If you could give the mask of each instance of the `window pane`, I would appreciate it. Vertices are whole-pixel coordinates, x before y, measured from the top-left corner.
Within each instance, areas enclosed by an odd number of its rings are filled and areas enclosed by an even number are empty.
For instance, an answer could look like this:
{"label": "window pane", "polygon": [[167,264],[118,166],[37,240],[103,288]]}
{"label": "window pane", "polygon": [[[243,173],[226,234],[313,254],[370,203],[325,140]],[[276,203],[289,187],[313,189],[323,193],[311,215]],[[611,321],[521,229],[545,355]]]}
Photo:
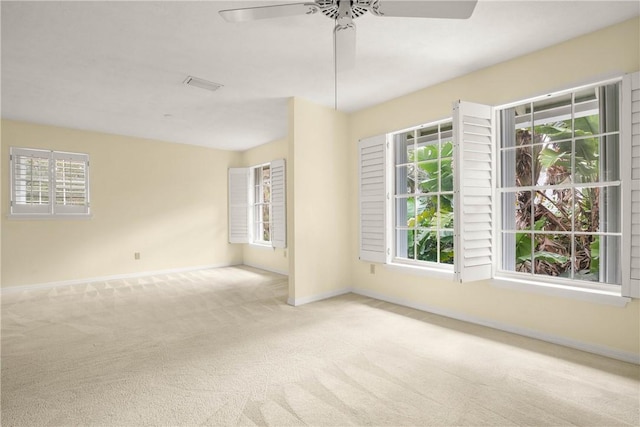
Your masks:
{"label": "window pane", "polygon": [[414,230],[397,230],[398,240],[403,240],[401,244],[398,245],[397,252],[398,257],[410,259],[414,259]]}
{"label": "window pane", "polygon": [[440,183],[441,187],[440,191],[453,191],[453,160],[445,158],[441,162],[441,166],[440,173],[441,181]]}
{"label": "window pane", "polygon": [[264,223],[263,226],[263,235],[262,237],[264,241],[270,241],[270,224],[268,223]]}
{"label": "window pane", "polygon": [[580,139],[575,141],[575,182],[580,183],[599,182],[600,178],[600,168],[599,164],[600,154],[600,142],[599,138],[588,138],[584,139]]}
{"label": "window pane", "polygon": [[415,227],[416,220],[415,207],[415,197],[397,197],[396,200],[396,227],[408,227],[412,228]]}
{"label": "window pane", "polygon": [[438,228],[445,229],[453,229],[454,225],[454,197],[453,193],[449,194],[444,194],[439,198],[440,203],[439,208],[439,221]]}
{"label": "window pane", "polygon": [[570,234],[534,234],[534,240],[535,248],[534,255],[534,273],[539,275],[556,276],[571,278],[571,255],[572,247]]}
{"label": "window pane", "polygon": [[533,103],[534,129],[533,143],[538,143],[570,139],[572,136],[571,106],[572,102],[572,94],[567,94],[546,99]]}
{"label": "window pane", "polygon": [[[505,237],[514,242],[515,246],[513,253],[513,257],[515,258],[515,262],[513,271],[527,273],[531,273],[531,269],[533,256],[533,235],[530,233],[517,233],[513,234],[505,234]],[[505,266],[505,269],[510,269],[509,267]]]}
{"label": "window pane", "polygon": [[534,205],[534,219],[533,226],[535,230],[542,231],[556,231],[571,232],[571,220],[573,213],[572,199],[573,200],[572,192],[570,188],[564,189],[552,189],[538,190],[535,192]]}
{"label": "window pane", "polygon": [[16,155],[14,162],[14,184],[15,188],[16,204],[27,205],[45,205],[49,204],[49,159],[38,158]]}
{"label": "window pane", "polygon": [[533,156],[537,159],[534,170],[534,185],[557,185],[571,183],[571,163],[572,141],[564,141],[562,142],[537,145],[533,147]]}
{"label": "window pane", "polygon": [[600,127],[600,111],[597,93],[600,88],[588,88],[576,92],[574,102],[574,127],[575,137],[582,137],[597,134],[601,132]]}
{"label": "window pane", "polygon": [[502,220],[502,226],[504,230],[531,230],[533,226],[531,213],[532,193],[531,191],[521,191],[519,192],[506,192],[502,194],[502,205],[503,209]]}
{"label": "window pane", "polygon": [[523,186],[528,186],[532,185],[533,170],[532,159],[532,146],[523,147],[505,150],[502,152],[501,167],[501,186],[504,188]]}
{"label": "window pane", "polygon": [[621,201],[620,186],[615,186],[611,187],[591,188],[575,188],[574,220],[575,224],[575,230],[581,232],[610,232],[617,233],[621,232],[621,218],[619,206]]}
{"label": "window pane", "polygon": [[617,284],[621,282],[620,274],[621,244],[621,240],[619,236],[610,236],[589,235],[580,237],[576,244],[575,277],[576,279],[602,283]]}
{"label": "window pane", "polygon": [[421,261],[438,262],[438,245],[437,232],[431,229],[421,228],[416,231],[416,259]]}
{"label": "window pane", "polygon": [[395,170],[396,194],[411,194],[415,193],[415,186],[414,169],[413,165],[409,166],[397,166]]}
{"label": "window pane", "polygon": [[436,159],[432,161],[422,162],[417,164],[418,192],[423,193],[434,193],[439,191],[439,163]]}
{"label": "window pane", "polygon": [[423,197],[417,197],[417,212],[416,222],[419,227],[437,228],[437,224],[438,196]]}
{"label": "window pane", "polygon": [[447,264],[454,264],[454,241],[453,230],[445,230],[439,232],[440,242],[440,258],[439,262]]}

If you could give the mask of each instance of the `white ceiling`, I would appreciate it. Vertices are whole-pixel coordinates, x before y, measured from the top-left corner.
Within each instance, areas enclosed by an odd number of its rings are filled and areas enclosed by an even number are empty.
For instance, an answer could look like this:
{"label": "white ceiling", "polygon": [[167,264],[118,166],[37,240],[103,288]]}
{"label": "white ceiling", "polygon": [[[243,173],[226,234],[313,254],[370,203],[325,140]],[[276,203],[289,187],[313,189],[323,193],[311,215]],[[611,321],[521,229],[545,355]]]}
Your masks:
{"label": "white ceiling", "polygon": [[[289,2],[254,1],[58,2],[1,1],[2,70],[1,105],[4,118],[227,149],[242,150],[284,137],[287,131],[287,99],[294,95],[328,106],[334,106],[334,84],[332,42],[333,21],[320,14],[232,24],[222,20],[217,10]],[[351,112],[634,17],[640,13],[639,1],[496,1],[480,0],[470,20],[447,20],[404,18],[379,18],[368,14],[357,19],[357,49],[356,68],[338,76],[338,110]],[[215,93],[182,84],[188,74],[225,85]]]}

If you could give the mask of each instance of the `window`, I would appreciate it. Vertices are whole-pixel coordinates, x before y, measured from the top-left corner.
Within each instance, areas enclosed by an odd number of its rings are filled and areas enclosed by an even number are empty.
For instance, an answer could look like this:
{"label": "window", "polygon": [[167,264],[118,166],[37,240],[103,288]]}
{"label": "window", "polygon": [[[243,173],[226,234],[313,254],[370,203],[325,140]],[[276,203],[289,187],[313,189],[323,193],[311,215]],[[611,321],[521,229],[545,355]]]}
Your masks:
{"label": "window", "polygon": [[266,164],[247,168],[229,168],[229,243],[250,243],[269,244],[275,248],[286,248],[286,195],[285,162],[282,158]]}
{"label": "window", "polygon": [[395,260],[399,262],[453,264],[454,258],[453,165],[453,133],[451,119],[443,122],[431,124],[392,135],[393,151],[393,182],[394,208],[393,235]]}
{"label": "window", "polygon": [[271,216],[271,188],[270,163],[264,165],[253,167],[253,232],[252,241],[258,243],[269,243],[271,240],[271,224],[270,220]]}
{"label": "window", "polygon": [[499,233],[501,244],[500,268],[503,272],[516,273],[538,280],[550,277],[578,281],[586,286],[590,283],[621,285],[621,247],[622,233],[621,212],[622,194],[620,130],[620,82],[599,86],[591,87],[516,105],[499,111],[500,129],[500,175],[499,198],[501,218]]}
{"label": "window", "polygon": [[12,216],[28,215],[49,216],[76,215],[89,215],[89,160],[87,154],[71,153],[52,151],[19,148],[11,147],[10,152],[10,163],[11,193],[10,212]]}

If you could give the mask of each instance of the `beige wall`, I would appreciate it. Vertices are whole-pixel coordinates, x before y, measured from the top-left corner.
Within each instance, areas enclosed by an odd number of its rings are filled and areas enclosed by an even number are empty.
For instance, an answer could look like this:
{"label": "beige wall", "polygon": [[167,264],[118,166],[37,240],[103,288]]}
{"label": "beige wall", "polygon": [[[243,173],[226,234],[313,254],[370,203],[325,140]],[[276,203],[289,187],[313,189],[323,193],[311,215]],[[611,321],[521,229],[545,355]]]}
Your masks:
{"label": "beige wall", "polygon": [[295,97],[290,103],[290,135],[289,158],[294,167],[291,187],[294,204],[289,218],[292,231],[290,237],[291,253],[289,270],[290,284],[289,299],[294,305],[321,295],[328,295],[350,286],[348,239],[350,234],[348,212],[349,189],[347,183],[349,164],[348,160],[347,119],[344,114]]}
{"label": "beige wall", "polygon": [[[288,274],[289,262],[287,256],[288,252],[288,248],[274,248],[248,244],[243,244],[243,260],[244,264],[283,274]],[[277,159],[287,159],[288,153],[288,139],[281,139],[247,150],[242,153],[242,158],[243,166],[249,167],[270,162]],[[289,173],[289,162],[285,160],[286,170],[286,177]]]}
{"label": "beige wall", "polygon": [[[123,274],[210,265],[225,265],[242,263],[242,247],[227,244],[227,167],[241,163],[241,154],[205,148],[10,121],[2,121],[2,164],[8,165],[9,146],[49,149],[88,153],[91,161],[90,182],[92,219],[83,220],[20,220],[8,219],[9,182],[7,169],[3,169],[1,226],[2,232],[2,286],[11,286],[71,280]],[[141,260],[134,260],[134,252],[141,252]]]}
{"label": "beige wall", "polygon": [[[357,143],[359,139],[424,123],[450,116],[452,101],[459,99],[494,105],[498,105],[549,92],[635,71],[640,68],[640,47],[639,20],[635,19],[598,32],[428,88],[351,115],[350,120],[349,186],[352,194],[357,194]],[[636,300],[621,308],[494,287],[488,282],[473,283],[462,285],[449,281],[420,277],[384,267],[378,268],[375,276],[369,273],[369,264],[358,261],[358,238],[357,197],[352,197],[345,212],[350,212],[350,253],[352,281],[355,288],[377,293],[388,298],[400,299],[460,315],[530,330],[543,335],[559,337],[598,347],[640,355],[640,301]]]}

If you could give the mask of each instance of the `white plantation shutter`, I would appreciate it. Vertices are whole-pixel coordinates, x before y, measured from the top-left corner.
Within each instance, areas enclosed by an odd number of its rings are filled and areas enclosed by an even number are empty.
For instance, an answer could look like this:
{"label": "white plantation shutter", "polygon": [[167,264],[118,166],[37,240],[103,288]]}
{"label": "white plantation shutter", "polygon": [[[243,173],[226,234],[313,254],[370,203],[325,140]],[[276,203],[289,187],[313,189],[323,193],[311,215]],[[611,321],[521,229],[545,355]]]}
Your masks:
{"label": "white plantation shutter", "polygon": [[453,115],[454,147],[454,204],[456,211],[454,219],[455,250],[454,269],[457,281],[466,282],[492,278],[493,260],[493,175],[492,171],[494,162],[493,155],[494,142],[492,124],[492,107],[467,102],[459,101],[454,104]]}
{"label": "white plantation shutter", "polygon": [[630,183],[625,184],[625,195],[623,199],[623,206],[624,230],[631,230],[623,233],[623,253],[630,254],[622,257],[622,296],[640,298],[640,71],[623,78],[621,94],[622,102],[622,149],[630,151],[623,151],[623,162],[629,162],[622,169],[627,175],[622,178]]}
{"label": "white plantation shutter", "polygon": [[51,165],[51,151],[16,148],[10,148],[11,178],[11,214],[47,214],[51,213],[51,179],[50,175]]}
{"label": "white plantation shutter", "polygon": [[89,162],[88,155],[73,153],[53,152],[52,159],[53,159],[54,171],[53,177],[54,181],[54,211],[58,213],[75,214],[87,214],[89,211],[89,191],[88,172]]}
{"label": "white plantation shutter", "polygon": [[250,168],[229,168],[228,197],[229,201],[229,243],[249,243],[249,190]]}
{"label": "white plantation shutter", "polygon": [[271,162],[270,166],[271,176],[271,238],[272,246],[278,248],[286,248],[286,186],[285,163],[285,159],[279,159]]}
{"label": "white plantation shutter", "polygon": [[386,262],[386,186],[386,135],[380,135],[359,141],[359,204],[360,226],[360,239],[359,256],[362,261],[378,262],[382,263]]}

